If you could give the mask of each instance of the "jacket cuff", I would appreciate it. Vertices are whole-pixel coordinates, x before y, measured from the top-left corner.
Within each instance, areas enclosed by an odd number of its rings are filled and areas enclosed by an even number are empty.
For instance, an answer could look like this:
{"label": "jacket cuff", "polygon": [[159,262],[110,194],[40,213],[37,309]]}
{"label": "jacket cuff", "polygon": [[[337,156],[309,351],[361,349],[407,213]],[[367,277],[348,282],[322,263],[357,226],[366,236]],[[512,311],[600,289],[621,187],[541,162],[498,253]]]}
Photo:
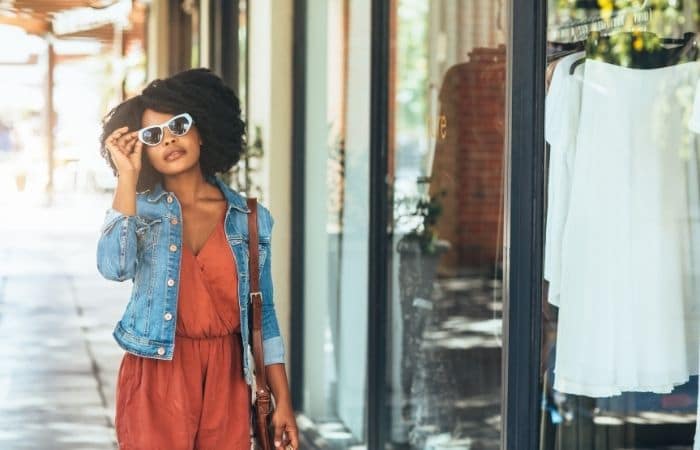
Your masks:
{"label": "jacket cuff", "polygon": [[285,363],[285,353],[284,348],[283,341],[281,336],[276,336],[263,341],[264,365],[268,365],[278,363]]}

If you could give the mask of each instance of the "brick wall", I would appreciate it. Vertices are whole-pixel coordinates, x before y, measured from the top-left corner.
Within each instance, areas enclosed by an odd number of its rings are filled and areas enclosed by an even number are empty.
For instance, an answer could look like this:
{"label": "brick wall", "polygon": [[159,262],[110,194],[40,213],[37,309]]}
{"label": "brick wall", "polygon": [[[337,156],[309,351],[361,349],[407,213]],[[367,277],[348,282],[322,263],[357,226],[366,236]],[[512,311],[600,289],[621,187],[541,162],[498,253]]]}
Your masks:
{"label": "brick wall", "polygon": [[437,142],[431,180],[431,194],[445,188],[448,196],[442,199],[444,210],[437,226],[438,236],[449,241],[453,247],[443,260],[443,268],[491,268],[501,256],[503,225],[501,205],[503,194],[503,167],[505,144],[505,100],[506,56],[505,45],[494,48],[475,48],[469,54],[468,62],[452,66],[445,74],[440,92],[440,113],[446,122],[442,135],[438,118]]}

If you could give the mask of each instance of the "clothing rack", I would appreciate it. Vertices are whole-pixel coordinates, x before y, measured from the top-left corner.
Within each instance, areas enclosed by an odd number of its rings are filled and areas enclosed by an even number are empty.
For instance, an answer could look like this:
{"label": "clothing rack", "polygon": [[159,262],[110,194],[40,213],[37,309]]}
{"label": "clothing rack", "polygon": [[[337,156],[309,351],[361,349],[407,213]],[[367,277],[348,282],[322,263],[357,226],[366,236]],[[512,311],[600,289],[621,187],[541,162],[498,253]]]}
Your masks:
{"label": "clothing rack", "polygon": [[632,12],[628,10],[623,10],[613,14],[608,18],[598,17],[580,20],[571,21],[556,28],[556,38],[551,40],[562,42],[575,42],[584,40],[589,33],[595,31],[600,32],[609,31],[623,27],[630,18],[634,26],[646,25],[651,21],[652,9],[639,9]]}

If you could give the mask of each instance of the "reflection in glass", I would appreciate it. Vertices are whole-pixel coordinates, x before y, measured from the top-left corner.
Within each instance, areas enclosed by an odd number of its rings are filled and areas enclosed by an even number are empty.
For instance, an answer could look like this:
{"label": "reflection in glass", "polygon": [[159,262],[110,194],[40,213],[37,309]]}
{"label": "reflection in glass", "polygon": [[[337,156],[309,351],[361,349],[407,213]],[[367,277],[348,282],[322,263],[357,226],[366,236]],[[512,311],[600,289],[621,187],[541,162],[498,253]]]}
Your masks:
{"label": "reflection in glass", "polygon": [[416,0],[396,0],[392,2],[392,44],[389,177],[393,193],[393,218],[390,325],[386,328],[390,351],[389,374],[391,409],[391,448],[437,448],[498,449],[500,445],[500,409],[503,288],[502,266],[506,67],[505,34],[505,2],[489,0],[434,1]]}

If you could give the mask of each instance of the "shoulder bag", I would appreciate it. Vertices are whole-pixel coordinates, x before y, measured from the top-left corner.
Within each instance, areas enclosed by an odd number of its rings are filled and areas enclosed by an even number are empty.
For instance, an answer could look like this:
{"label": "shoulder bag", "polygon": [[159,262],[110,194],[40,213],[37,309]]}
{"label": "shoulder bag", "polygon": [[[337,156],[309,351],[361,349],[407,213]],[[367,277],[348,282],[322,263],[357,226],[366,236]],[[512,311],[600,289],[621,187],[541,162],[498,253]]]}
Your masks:
{"label": "shoulder bag", "polygon": [[260,286],[258,236],[257,219],[257,198],[247,198],[247,204],[251,211],[248,215],[249,277],[250,282],[251,332],[252,350],[255,368],[255,394],[252,406],[253,431],[256,450],[273,450],[274,430],[271,420],[274,409],[270,389],[267,383],[264,362],[262,327],[262,307],[263,299]]}

